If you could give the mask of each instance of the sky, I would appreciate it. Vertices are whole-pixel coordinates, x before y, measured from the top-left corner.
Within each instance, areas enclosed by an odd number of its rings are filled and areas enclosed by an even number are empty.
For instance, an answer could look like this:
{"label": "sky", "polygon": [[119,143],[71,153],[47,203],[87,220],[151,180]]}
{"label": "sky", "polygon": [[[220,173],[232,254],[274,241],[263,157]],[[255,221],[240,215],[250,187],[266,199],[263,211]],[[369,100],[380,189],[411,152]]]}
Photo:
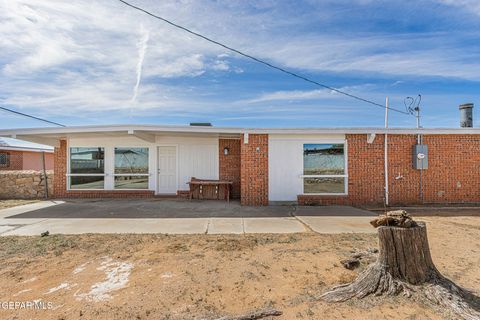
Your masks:
{"label": "sky", "polygon": [[[36,1],[0,0],[0,105],[67,125],[132,124],[170,124],[185,125],[191,122],[210,122],[215,126],[238,127],[378,127],[384,125],[384,109],[353,99],[282,73],[245,58],[128,7],[117,0]],[[163,1],[131,0],[131,3],[239,50],[324,84],[381,104],[389,97],[390,107],[405,111],[405,97],[421,95],[421,125],[425,127],[459,127],[459,104],[471,102],[480,105],[480,0],[366,0],[280,1],[276,0],[208,1],[201,0]],[[42,127],[48,124],[0,111],[0,129],[23,127]],[[389,124],[393,127],[415,127],[414,116],[390,111]],[[476,116],[480,114],[474,107],[474,127]]]}

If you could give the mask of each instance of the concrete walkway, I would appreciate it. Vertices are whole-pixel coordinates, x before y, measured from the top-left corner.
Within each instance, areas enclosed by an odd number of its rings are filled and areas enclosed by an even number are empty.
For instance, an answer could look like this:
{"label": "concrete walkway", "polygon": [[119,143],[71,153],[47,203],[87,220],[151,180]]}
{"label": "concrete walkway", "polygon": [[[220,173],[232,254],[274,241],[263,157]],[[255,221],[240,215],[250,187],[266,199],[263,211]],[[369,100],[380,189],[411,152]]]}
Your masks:
{"label": "concrete walkway", "polygon": [[212,234],[277,233],[317,232],[321,233],[376,232],[368,223],[374,214],[368,211],[342,206],[316,207],[274,206],[262,207],[244,207],[235,202],[229,204],[219,201],[185,201],[152,199],[130,200],[88,200],[46,201],[0,210],[0,235],[39,235],[47,230],[52,234],[115,233]]}

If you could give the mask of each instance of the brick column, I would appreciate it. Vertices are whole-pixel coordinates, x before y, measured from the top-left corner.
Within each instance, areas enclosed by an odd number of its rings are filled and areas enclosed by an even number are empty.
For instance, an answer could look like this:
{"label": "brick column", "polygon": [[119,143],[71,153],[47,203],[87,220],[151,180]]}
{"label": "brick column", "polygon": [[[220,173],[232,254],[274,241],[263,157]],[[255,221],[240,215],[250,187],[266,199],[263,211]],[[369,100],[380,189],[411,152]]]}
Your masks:
{"label": "brick column", "polygon": [[67,170],[67,144],[66,140],[60,140],[60,147],[55,147],[54,152],[54,186],[53,190],[54,192],[53,196],[58,197],[64,197],[66,194],[66,186],[67,182],[66,178]]}
{"label": "brick column", "polygon": [[[231,197],[235,199],[240,199],[240,145],[241,141],[238,139],[219,139],[219,175],[220,179],[224,180],[233,181]],[[226,147],[229,150],[228,155],[223,154]]]}
{"label": "brick column", "polygon": [[249,134],[248,143],[245,143],[243,135],[240,142],[241,160],[241,204],[246,205],[255,206],[268,205],[268,134]]}

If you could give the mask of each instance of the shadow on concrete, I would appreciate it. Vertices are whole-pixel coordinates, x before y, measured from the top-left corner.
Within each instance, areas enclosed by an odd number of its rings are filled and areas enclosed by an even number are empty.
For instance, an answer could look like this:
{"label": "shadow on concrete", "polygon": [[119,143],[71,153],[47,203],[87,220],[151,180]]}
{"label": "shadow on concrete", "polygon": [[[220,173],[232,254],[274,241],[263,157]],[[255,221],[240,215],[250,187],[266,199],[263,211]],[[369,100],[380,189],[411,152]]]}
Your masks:
{"label": "shadow on concrete", "polygon": [[241,206],[239,202],[233,201],[229,203],[223,201],[203,200],[191,200],[139,199],[68,199],[65,203],[50,207],[27,212],[7,217],[17,219],[26,218],[77,219],[81,218],[90,219],[103,219],[107,218],[124,219],[159,218],[198,218],[221,217],[289,217],[294,208],[290,206],[274,207],[249,207]]}
{"label": "shadow on concrete", "polygon": [[205,200],[191,200],[139,199],[68,199],[64,203],[7,217],[6,219],[37,219],[41,218],[52,219],[77,219],[81,218],[90,219],[103,219],[107,218],[124,219],[161,218],[240,218],[259,217],[263,218],[274,217],[289,217],[293,215],[302,216],[376,216],[372,212],[351,207],[343,206],[328,206],[306,207],[284,206],[267,206],[257,207],[241,206],[237,200],[227,203],[223,201]]}

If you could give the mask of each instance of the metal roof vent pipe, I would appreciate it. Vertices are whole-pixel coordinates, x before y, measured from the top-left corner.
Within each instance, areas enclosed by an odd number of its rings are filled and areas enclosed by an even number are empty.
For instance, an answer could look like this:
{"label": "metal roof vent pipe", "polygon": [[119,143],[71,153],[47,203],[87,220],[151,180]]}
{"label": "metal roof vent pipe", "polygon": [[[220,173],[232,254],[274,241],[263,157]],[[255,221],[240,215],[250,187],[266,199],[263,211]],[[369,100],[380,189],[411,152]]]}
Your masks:
{"label": "metal roof vent pipe", "polygon": [[473,127],[473,108],[474,104],[472,103],[467,103],[459,106],[460,114],[460,127],[465,128],[469,128]]}
{"label": "metal roof vent pipe", "polygon": [[190,126],[195,126],[210,127],[212,126],[212,124],[208,122],[192,122],[191,121]]}

